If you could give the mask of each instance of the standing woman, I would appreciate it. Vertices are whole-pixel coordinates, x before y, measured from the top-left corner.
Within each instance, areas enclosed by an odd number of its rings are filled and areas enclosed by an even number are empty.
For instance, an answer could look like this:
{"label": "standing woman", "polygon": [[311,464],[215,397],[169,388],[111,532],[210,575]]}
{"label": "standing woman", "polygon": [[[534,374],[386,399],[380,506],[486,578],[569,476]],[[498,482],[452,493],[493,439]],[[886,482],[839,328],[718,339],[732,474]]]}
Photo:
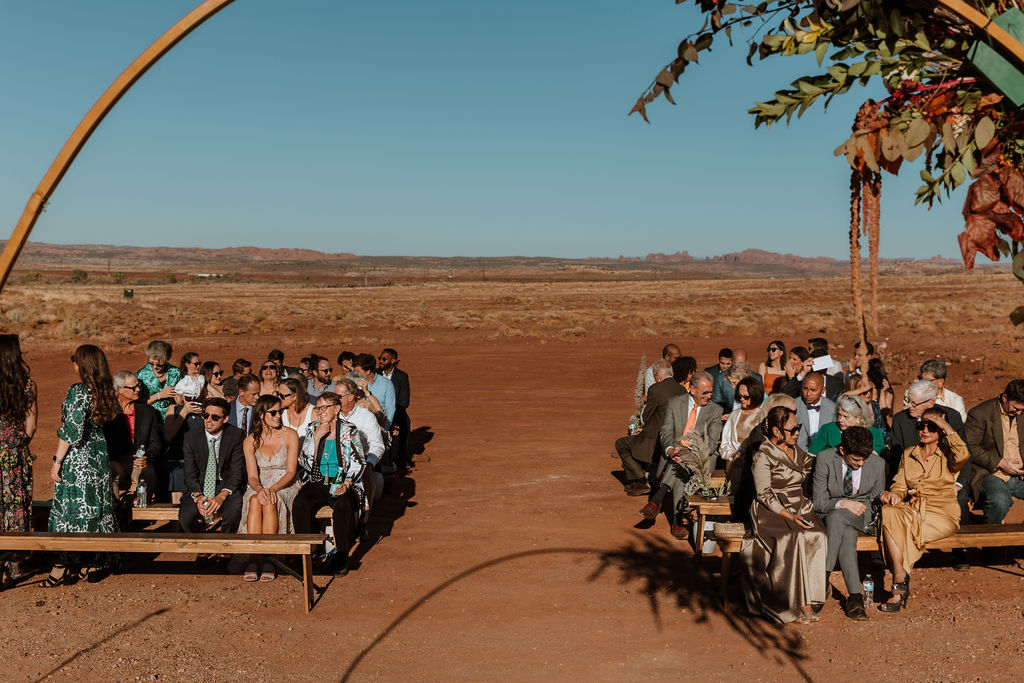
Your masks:
{"label": "standing woman", "polygon": [[[32,532],[32,498],[33,486],[32,469],[33,459],[29,450],[29,444],[37,426],[36,386],[29,376],[29,368],[22,358],[19,337],[13,334],[1,334],[0,339],[0,532]],[[4,563],[0,565],[0,590],[17,574],[16,568]]]}
{"label": "standing woman", "polygon": [[826,600],[826,563],[827,533],[804,491],[805,481],[812,471],[815,459],[796,445],[800,429],[795,411],[777,405],[769,411],[762,427],[768,437],[753,458],[752,470],[756,496],[750,511],[753,542],[743,555],[751,575],[747,588],[748,608],[780,623],[817,621],[816,611]]}
{"label": "standing woman", "polygon": [[[51,473],[54,484],[52,507],[49,520],[49,532],[71,532],[111,533],[117,530],[113,509],[113,493],[108,453],[102,425],[118,416],[119,410],[106,357],[99,347],[88,344],[78,347],[71,359],[81,381],[70,387],[62,406],[62,423],[57,433],[59,438]],[[55,564],[49,576],[42,585],[50,588],[69,581],[68,563],[84,565],[82,573],[91,582],[99,581],[108,573],[114,559],[108,554],[60,553],[61,562]]]}
{"label": "standing woman", "polygon": [[223,387],[223,371],[219,363],[212,361],[205,361],[201,367],[201,373],[205,380],[206,392],[206,398],[225,398]]}
{"label": "standing woman", "polygon": [[[296,431],[283,426],[281,401],[275,396],[260,396],[255,405],[252,431],[242,443],[245,458],[248,486],[243,499],[243,515],[238,533],[255,533],[270,534],[295,532],[292,517],[292,504],[301,485],[297,477],[299,440]],[[247,567],[244,577],[245,581],[272,581],[276,576],[273,565],[265,560],[262,565],[262,576],[257,575],[257,563],[255,558]]]}
{"label": "standing woman", "polygon": [[313,420],[313,407],[308,401],[305,383],[295,377],[291,377],[280,381],[276,394],[280,400],[283,408],[282,417],[283,425],[296,431],[301,436],[305,434],[306,428]]}
{"label": "standing woman", "polygon": [[275,396],[278,389],[278,385],[281,380],[280,375],[280,369],[276,362],[268,360],[261,365],[260,380],[260,396]]}
{"label": "standing woman", "polygon": [[765,361],[761,363],[758,369],[758,373],[763,378],[765,391],[768,395],[775,392],[774,386],[776,381],[786,376],[785,365],[786,348],[784,342],[777,340],[770,342],[767,348],[767,357]]}

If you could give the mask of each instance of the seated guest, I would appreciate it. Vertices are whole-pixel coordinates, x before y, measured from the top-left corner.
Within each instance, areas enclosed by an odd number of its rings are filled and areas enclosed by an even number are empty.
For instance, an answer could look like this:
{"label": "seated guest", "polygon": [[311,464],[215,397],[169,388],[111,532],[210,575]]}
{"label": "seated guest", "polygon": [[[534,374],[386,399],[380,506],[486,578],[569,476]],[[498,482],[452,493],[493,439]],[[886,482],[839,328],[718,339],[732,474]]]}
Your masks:
{"label": "seated guest", "polygon": [[312,356],[306,356],[300,360],[298,368],[301,376],[299,379],[303,379],[308,382],[313,377],[312,362]]}
{"label": "seated guest", "polygon": [[[907,449],[921,443],[918,427],[920,419],[924,412],[934,406],[944,414],[946,420],[963,440],[963,424],[958,413],[952,409],[935,405],[939,390],[933,383],[926,380],[917,380],[909,387],[909,403],[907,409],[895,414],[892,419],[892,442],[890,450],[890,472],[894,471],[899,463],[899,459]],[[964,485],[967,479],[965,474]]]}
{"label": "seated guest", "polygon": [[[188,433],[194,431],[202,431],[204,424],[201,415],[203,411],[202,404],[196,397],[189,397],[176,393],[173,404],[168,408],[164,421],[163,434],[166,446],[159,473],[159,497],[161,501],[169,499],[171,503],[178,504],[186,487],[184,465],[184,454],[185,440]],[[191,384],[189,390],[195,389]]]}
{"label": "seated guest", "polygon": [[763,385],[763,377],[759,372],[755,372],[751,366],[747,362],[747,352],[741,348],[735,348],[733,351],[733,366],[742,365],[746,366],[749,374],[757,379],[757,381]]}
{"label": "seated guest", "polygon": [[718,363],[705,369],[713,379],[713,389],[712,402],[722,407],[724,413],[730,412],[732,408],[732,402],[731,387],[727,380],[726,374],[734,363],[733,350],[728,348],[721,348],[718,355]]}
{"label": "seated guest", "polygon": [[758,422],[758,417],[764,397],[764,389],[758,380],[752,376],[747,376],[738,381],[734,394],[740,405],[739,410],[734,410],[730,415],[723,428],[721,440],[720,454],[726,463],[727,469],[731,469],[739,453],[740,446]]}
{"label": "seated guest", "polygon": [[[920,368],[918,379],[930,380],[938,389],[938,396],[936,400],[936,405],[948,407],[960,413],[962,419],[966,421],[967,417],[967,412],[963,398],[945,386],[945,381],[947,377],[947,367],[945,362],[937,359],[933,359],[924,362]],[[909,389],[904,396],[903,408],[907,407],[909,403]]]}
{"label": "seated guest", "polygon": [[140,397],[156,410],[162,420],[174,397],[174,387],[182,376],[181,370],[169,364],[172,353],[172,346],[167,342],[160,340],[153,340],[147,347],[146,353],[148,362],[135,374],[143,385]]}
{"label": "seated guest", "polygon": [[301,377],[298,367],[293,367],[285,365],[285,354],[279,349],[274,349],[268,353],[268,360],[272,361],[278,366],[279,376],[282,380],[291,377]]}
{"label": "seated guest", "polygon": [[[242,442],[248,486],[242,501],[242,515],[238,533],[294,533],[292,514],[293,501],[301,486],[297,476],[299,440],[295,431],[283,426],[281,401],[275,396],[260,396],[254,407],[255,415],[251,434]],[[276,576],[274,566],[265,560],[260,571],[257,558],[253,558],[245,571],[244,581],[272,581]]]}
{"label": "seated guest", "polygon": [[[822,337],[808,339],[808,346],[811,357],[818,359],[828,356],[831,363],[828,367],[821,367],[819,371],[828,376],[838,376],[842,378],[844,371],[841,363],[831,357],[829,350],[829,344],[827,339]],[[818,361],[819,367],[823,361]]]}
{"label": "seated guest", "polygon": [[662,351],[662,359],[652,364],[646,369],[644,377],[644,393],[646,394],[652,385],[657,381],[654,374],[654,366],[661,361],[665,361],[671,365],[675,359],[681,357],[681,351],[677,345],[670,343],[665,346]]}
{"label": "seated guest", "polygon": [[163,424],[155,409],[139,398],[141,383],[132,371],[122,370],[113,375],[113,384],[120,412],[114,419],[104,425],[103,429],[107,442],[110,464],[117,488],[122,491],[135,492],[140,480],[145,481],[149,499],[156,493],[158,482],[156,464],[161,462],[163,453]]}
{"label": "seated guest", "polygon": [[869,362],[874,356],[875,350],[874,346],[871,342],[867,342],[863,345],[859,340],[854,345],[855,351],[853,357],[848,364],[848,369],[846,375],[846,380],[851,375],[857,375],[866,378],[868,373],[869,366]]}
{"label": "seated guest", "polygon": [[356,358],[354,363],[356,371],[361,371],[366,377],[369,384],[367,389],[379,402],[387,418],[385,428],[390,429],[394,419],[396,408],[396,397],[393,384],[388,379],[377,373],[376,358],[371,354],[359,354]]}
{"label": "seated guest", "polygon": [[198,354],[194,352],[188,352],[183,357],[181,363],[182,378],[175,385],[176,398],[183,398],[187,401],[196,401],[201,402],[205,397],[205,379],[201,372],[202,363]]}
{"label": "seated guest", "polygon": [[272,360],[267,360],[261,365],[260,374],[260,383],[259,396],[275,396],[280,380],[280,370],[278,364]]}
{"label": "seated guest", "polygon": [[616,440],[614,448],[622,463],[625,477],[624,492],[630,496],[645,495],[651,491],[647,478],[647,470],[651,465],[664,419],[667,402],[672,396],[681,395],[684,391],[678,382],[674,379],[672,366],[664,361],[658,361],[654,366],[655,383],[648,390],[640,425],[631,433]]}
{"label": "seated guest", "polygon": [[648,503],[638,513],[646,519],[655,519],[667,494],[671,493],[670,532],[676,539],[686,540],[687,531],[681,520],[688,511],[686,487],[693,473],[682,465],[683,449],[691,447],[691,435],[696,434],[707,450],[708,462],[705,475],[711,477],[718,456],[722,427],[722,408],[711,401],[713,380],[707,372],[701,371],[693,375],[690,393],[670,397],[667,402],[659,440],[665,452],[654,478],[659,483]]}
{"label": "seated guest", "polygon": [[247,436],[251,431],[253,420],[255,403],[259,397],[260,381],[255,375],[244,375],[237,381],[238,393],[237,399],[231,405],[228,417],[229,424],[241,428]]}
{"label": "seated guest", "polygon": [[[939,407],[929,407],[916,422],[920,443],[907,448],[903,454],[898,471],[889,490],[881,494],[882,508],[881,523],[883,554],[892,573],[892,598],[878,607],[883,612],[897,612],[905,605],[909,596],[909,572],[922,555],[926,544],[955,534],[960,526],[961,511],[957,499],[956,481],[958,472],[966,465],[969,455],[967,447],[947,420],[947,414]],[[912,391],[911,405],[915,401]]]}
{"label": "seated guest", "polygon": [[835,403],[824,396],[824,378],[822,374],[817,372],[810,372],[802,380],[801,395],[796,402],[796,412],[800,427],[800,431],[797,444],[801,450],[807,450],[815,437],[821,426],[834,421],[835,417]]}
{"label": "seated guest", "polygon": [[396,431],[393,453],[398,467],[412,468],[411,456],[408,452],[408,438],[411,427],[411,422],[407,411],[410,404],[410,385],[408,373],[397,367],[399,362],[397,350],[389,347],[382,350],[378,358],[378,372],[393,383],[396,399],[396,408],[395,417],[393,421]]}
{"label": "seated guest", "polygon": [[767,359],[759,365],[758,372],[763,378],[764,386],[767,394],[772,394],[780,390],[786,379],[785,361],[786,355],[786,346],[781,340],[773,340],[767,347]]}
{"label": "seated guest", "polygon": [[848,427],[855,426],[869,428],[872,435],[874,452],[882,456],[885,452],[884,434],[880,430],[872,426],[873,420],[873,415],[870,409],[863,399],[856,395],[848,394],[842,394],[836,402],[836,417],[834,422],[830,422],[822,425],[813,439],[808,450],[811,454],[817,455],[826,449],[835,448],[840,445],[841,435]]}
{"label": "seated guest", "polygon": [[337,390],[341,408],[338,419],[348,421],[357,427],[365,448],[367,468],[364,472],[364,485],[367,491],[366,504],[362,519],[365,524],[371,503],[378,498],[383,489],[383,476],[375,471],[390,444],[390,435],[383,426],[383,412],[373,413],[361,404],[367,397],[363,390],[353,380],[343,379],[338,383]]}
{"label": "seated guest", "polygon": [[800,396],[803,379],[808,374],[813,371],[813,360],[805,347],[801,346],[791,348],[785,367],[786,376],[779,390],[795,398]]}
{"label": "seated guest", "polygon": [[844,391],[844,386],[842,374],[829,374],[824,370],[832,368],[830,364],[831,359],[827,352],[819,349],[810,352],[810,357],[812,361],[812,369],[820,374],[823,378],[825,387],[824,391],[824,395],[833,400]]}
{"label": "seated guest", "polygon": [[283,409],[282,418],[284,426],[293,429],[300,435],[305,435],[306,427],[313,421],[313,406],[308,401],[304,381],[294,377],[289,377],[278,384],[277,396],[281,401]]}
{"label": "seated guest", "polygon": [[1024,380],[1017,379],[1009,382],[1000,396],[985,401],[969,410],[965,431],[967,445],[971,454],[972,470],[969,482],[969,490],[976,507],[983,511],[985,524],[1001,524],[1009,512],[1013,498],[1024,499],[1024,464],[1021,447],[1024,442],[1024,426],[1020,417],[1024,411]]}
{"label": "seated guest", "polygon": [[238,380],[243,376],[251,373],[251,363],[247,360],[243,358],[238,358],[232,365],[232,376],[223,382],[223,390],[226,395],[238,396]]}
{"label": "seated guest", "polygon": [[813,504],[804,494],[804,487],[814,465],[814,458],[796,444],[800,429],[795,412],[777,405],[768,414],[762,427],[769,437],[754,456],[752,466],[756,497],[750,508],[753,542],[742,552],[751,576],[746,588],[748,609],[781,623],[817,621],[816,611],[826,600],[826,576],[827,540],[825,529],[815,512]]}
{"label": "seated guest", "polygon": [[201,367],[201,373],[205,380],[206,392],[206,397],[211,398],[216,397],[225,398],[223,386],[223,371],[219,363],[212,361],[205,361]]}
{"label": "seated guest", "polygon": [[338,419],[341,408],[341,398],[333,392],[326,392],[317,398],[314,410],[317,419],[308,426],[302,445],[299,464],[305,481],[293,503],[295,533],[312,533],[316,512],[326,504],[332,507],[332,526],[337,553],[323,568],[340,577],[348,573],[348,554],[354,544],[358,518],[368,506],[362,478],[366,462],[366,452],[358,428],[350,422]]}
{"label": "seated guest", "polygon": [[728,415],[735,409],[739,408],[738,402],[735,398],[735,388],[739,381],[747,377],[752,377],[752,372],[749,366],[744,362],[734,362],[726,372],[721,374],[716,384],[724,379],[725,386],[718,387],[718,394],[726,405],[723,405],[723,413]]}
{"label": "seated guest", "polygon": [[885,372],[884,365],[879,358],[871,358],[868,362],[867,378],[875,388],[874,399],[877,405],[876,416],[876,426],[885,430],[883,424],[890,425],[894,411],[894,392]]}
{"label": "seated guest", "polygon": [[689,392],[691,379],[697,368],[697,364],[696,359],[691,356],[682,356],[672,361],[673,376],[674,380],[678,382],[686,392]]}
{"label": "seated guest", "polygon": [[191,430],[184,439],[184,476],[186,495],[182,499],[179,511],[179,524],[186,533],[199,533],[207,530],[202,518],[208,518],[219,512],[221,516],[221,532],[235,533],[240,523],[245,477],[245,464],[242,445],[245,436],[240,429],[226,423],[228,404],[224,399],[213,398],[205,400],[202,413],[204,428]]}
{"label": "seated guest", "polygon": [[813,478],[813,501],[815,510],[823,519],[828,535],[826,571],[832,572],[838,560],[849,596],[843,609],[847,616],[856,620],[867,620],[863,599],[857,559],[857,540],[859,535],[866,532],[872,521],[872,506],[884,489],[885,475],[884,461],[873,452],[873,435],[864,426],[851,426],[843,431],[838,449],[830,447],[818,455]]}
{"label": "seated guest", "polygon": [[754,487],[752,468],[754,456],[767,438],[762,427],[765,418],[772,408],[779,405],[795,412],[796,404],[795,399],[780,392],[771,395],[761,405],[753,428],[741,445],[729,471],[729,479],[734,496],[732,507],[732,520],[750,526],[750,510],[756,494]]}
{"label": "seated guest", "polygon": [[310,356],[309,366],[312,371],[312,377],[307,381],[306,391],[310,401],[314,401],[321,394],[325,392],[335,392],[336,382],[331,379],[332,375],[332,370],[328,359],[316,355]]}
{"label": "seated guest", "polygon": [[336,379],[343,379],[345,375],[351,372],[355,369],[354,365],[356,354],[350,351],[346,350],[340,353],[337,358],[339,376]]}
{"label": "seated guest", "polygon": [[356,384],[360,391],[360,397],[357,404],[371,413],[384,430],[387,423],[387,418],[378,399],[370,393],[369,388],[370,384],[365,374],[359,371],[352,371],[345,377],[341,379],[349,379]]}

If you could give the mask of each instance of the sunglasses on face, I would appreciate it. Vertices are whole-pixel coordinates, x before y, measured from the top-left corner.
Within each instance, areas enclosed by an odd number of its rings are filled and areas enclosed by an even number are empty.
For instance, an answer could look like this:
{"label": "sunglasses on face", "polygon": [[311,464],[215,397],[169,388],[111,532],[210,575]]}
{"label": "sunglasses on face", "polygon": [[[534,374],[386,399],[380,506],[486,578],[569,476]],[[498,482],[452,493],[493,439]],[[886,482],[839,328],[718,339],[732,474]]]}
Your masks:
{"label": "sunglasses on face", "polygon": [[771,346],[772,347],[768,347],[767,350],[769,352],[777,352],[782,350],[777,347]]}
{"label": "sunglasses on face", "polygon": [[266,364],[268,365],[263,365],[261,369],[264,370],[275,369],[277,368],[276,364]]}
{"label": "sunglasses on face", "polygon": [[917,431],[927,431],[933,433],[937,433],[941,430],[937,425],[930,421],[926,420],[918,420],[916,424]]}
{"label": "sunglasses on face", "polygon": [[741,394],[737,396],[737,397],[739,401],[749,400],[752,398],[748,395],[744,394]]}
{"label": "sunglasses on face", "polygon": [[279,417],[282,411],[281,409],[270,409],[266,411],[266,414],[271,416],[273,417]]}
{"label": "sunglasses on face", "polygon": [[212,414],[208,412],[203,412],[202,417],[207,420],[216,421],[220,421],[226,418],[222,415]]}
{"label": "sunglasses on face", "polygon": [[220,377],[224,375],[223,371],[216,371],[211,373],[211,375],[215,377]]}
{"label": "sunglasses on face", "polygon": [[278,391],[276,392],[275,392],[277,397],[282,399],[293,396],[295,392],[289,393],[285,393]]}
{"label": "sunglasses on face", "polygon": [[800,430],[802,426],[798,424],[794,427],[790,429],[784,428],[782,428],[782,431],[787,433],[791,435],[797,434]]}
{"label": "sunglasses on face", "polygon": [[187,363],[187,365],[192,366],[199,366],[202,364],[200,360],[194,360]]}
{"label": "sunglasses on face", "polygon": [[138,391],[140,388],[140,384],[136,384],[130,386],[126,385],[122,387],[125,389],[131,391]]}

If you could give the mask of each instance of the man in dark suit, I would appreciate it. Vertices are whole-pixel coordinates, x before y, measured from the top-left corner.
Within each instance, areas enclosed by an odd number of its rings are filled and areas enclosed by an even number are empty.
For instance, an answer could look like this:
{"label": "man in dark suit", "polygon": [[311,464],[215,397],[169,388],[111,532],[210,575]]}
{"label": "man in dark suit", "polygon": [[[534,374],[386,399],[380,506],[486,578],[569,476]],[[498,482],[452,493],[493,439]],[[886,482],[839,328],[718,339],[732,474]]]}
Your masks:
{"label": "man in dark suit", "polygon": [[407,412],[410,401],[410,387],[408,374],[398,367],[399,360],[397,351],[392,348],[384,348],[378,359],[378,373],[391,381],[394,387],[396,407],[393,425],[398,429],[394,444],[394,453],[397,466],[407,468],[412,466],[412,461],[408,451],[408,437],[411,430],[411,421]]}
{"label": "man in dark suit", "polygon": [[260,380],[253,374],[244,374],[237,380],[238,392],[237,398],[230,405],[228,412],[228,424],[242,429],[245,436],[251,432],[255,403],[259,397],[260,387]]}
{"label": "man in dark suit", "polygon": [[199,533],[206,530],[200,518],[221,512],[221,530],[225,533],[235,533],[239,525],[246,479],[242,443],[245,437],[241,429],[225,423],[230,406],[222,397],[205,400],[203,410],[204,430],[193,429],[186,434],[183,445],[185,494],[182,498],[179,511],[179,522],[183,530],[189,533]]}
{"label": "man in dark suit", "polygon": [[284,352],[278,349],[274,349],[269,352],[267,360],[272,361],[278,366],[278,375],[279,379],[294,378],[298,378],[305,382],[305,377],[301,375],[298,367],[286,366],[284,362]]}
{"label": "man in dark suit", "polygon": [[802,380],[801,395],[796,401],[796,409],[800,432],[798,436],[797,444],[802,450],[807,451],[814,437],[822,425],[835,421],[835,403],[824,396],[824,376],[817,372],[811,372]]}
{"label": "man in dark suit", "polygon": [[671,397],[667,403],[660,435],[661,446],[664,456],[657,472],[658,487],[648,503],[639,512],[645,519],[654,519],[661,508],[663,499],[668,493],[672,493],[671,532],[674,537],[685,541],[687,534],[686,527],[681,523],[683,514],[688,510],[685,489],[693,473],[681,465],[684,446],[689,444],[688,435],[698,434],[707,449],[708,460],[705,475],[710,477],[717,462],[722,429],[722,408],[711,401],[713,390],[713,379],[707,372],[701,371],[692,375],[690,393]]}
{"label": "man in dark suit", "polygon": [[1021,447],[1024,443],[1024,426],[1020,417],[1024,412],[1024,379],[1010,380],[1001,396],[983,402],[968,411],[965,441],[971,454],[970,494],[976,506],[983,510],[985,524],[1001,524],[1013,503],[1013,498],[1024,499],[1024,464]]}
{"label": "man in dark suit", "polygon": [[881,458],[873,452],[873,438],[870,430],[864,427],[854,426],[843,431],[841,443],[837,449],[826,449],[817,456],[814,473],[812,501],[816,512],[820,515],[827,529],[828,545],[825,571],[832,572],[838,560],[849,596],[844,609],[847,616],[856,620],[866,620],[857,559],[857,541],[859,534],[864,533],[872,519],[872,506],[884,489],[885,479],[885,466]]}
{"label": "man in dark suit", "polygon": [[646,478],[646,471],[651,465],[664,419],[667,404],[670,398],[685,394],[683,388],[674,378],[672,365],[663,360],[655,363],[653,367],[655,382],[648,391],[640,426],[636,427],[631,433],[616,440],[615,449],[622,462],[626,480],[625,493],[631,496],[645,495],[651,491]]}
{"label": "man in dark suit", "polygon": [[107,443],[111,467],[118,489],[134,491],[140,480],[145,481],[150,501],[156,492],[158,479],[156,467],[162,457],[164,444],[162,436],[163,423],[157,411],[140,398],[141,383],[132,371],[122,370],[113,375],[113,384],[121,412],[117,417],[104,425],[103,430]]}

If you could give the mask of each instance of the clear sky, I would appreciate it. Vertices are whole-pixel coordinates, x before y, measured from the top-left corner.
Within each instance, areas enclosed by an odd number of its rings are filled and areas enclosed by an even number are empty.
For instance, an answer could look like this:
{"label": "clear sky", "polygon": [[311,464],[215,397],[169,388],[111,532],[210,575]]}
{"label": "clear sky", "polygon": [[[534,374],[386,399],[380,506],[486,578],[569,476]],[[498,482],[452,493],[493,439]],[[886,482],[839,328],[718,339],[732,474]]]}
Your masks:
{"label": "clear sky", "polygon": [[[456,0],[374,2],[238,0],[181,42],[139,81],[99,127],[52,198],[30,239],[43,242],[222,247],[231,246],[298,247],[372,255],[469,255],[630,256],[686,250],[700,256],[752,248],[842,258],[848,257],[849,168],[831,153],[846,137],[860,101],[880,91],[853,91],[824,113],[819,106],[791,125],[755,132],[747,108],[817,65],[793,57],[746,67],[744,46],[716,48],[675,87],[676,108],[661,100],[651,107],[651,126],[627,112],[685,34],[699,27],[693,7],[666,0],[521,1],[502,3]],[[3,0],[0,17],[0,231],[9,234],[46,169],[78,121],[115,77],[146,47],[199,1],[195,0]],[[884,177],[881,250],[883,257],[957,255],[962,191],[932,211],[912,206],[919,170],[914,166],[902,178]]]}

